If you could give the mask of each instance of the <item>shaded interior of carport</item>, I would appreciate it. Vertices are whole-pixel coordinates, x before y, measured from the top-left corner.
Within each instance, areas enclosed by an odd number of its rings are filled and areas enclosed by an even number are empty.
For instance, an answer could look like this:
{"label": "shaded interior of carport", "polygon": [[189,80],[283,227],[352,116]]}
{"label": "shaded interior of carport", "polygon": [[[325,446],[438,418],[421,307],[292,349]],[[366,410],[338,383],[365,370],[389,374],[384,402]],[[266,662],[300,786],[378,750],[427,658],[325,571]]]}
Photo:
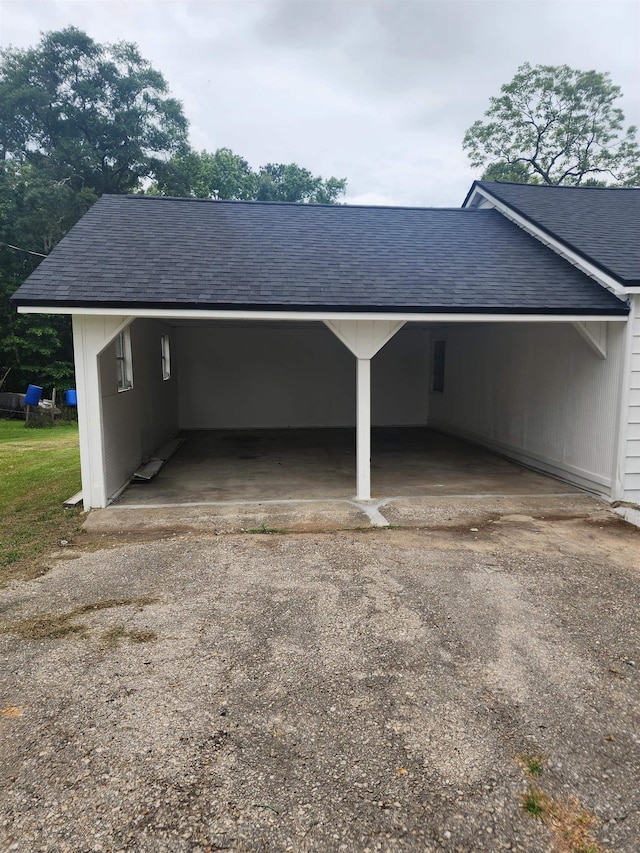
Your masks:
{"label": "shaded interior of carport", "polygon": [[[155,504],[353,498],[356,494],[357,358],[323,322],[151,320],[139,319],[130,324],[135,386],[124,393],[115,388],[113,341],[99,356],[108,494],[116,495],[141,458],[149,458],[160,444],[179,433],[186,441],[152,481],[133,486],[117,497],[121,504]],[[370,361],[371,497],[470,494],[548,494],[569,491],[568,483],[606,494],[611,485],[616,426],[612,419],[619,391],[618,367],[622,345],[622,323],[593,323],[588,331],[592,343],[571,323],[536,322],[406,323],[385,343]],[[163,381],[159,369],[160,335],[170,336],[171,377]],[[444,370],[444,387],[439,389],[435,373]],[[434,350],[444,357],[444,366],[434,363]]]}

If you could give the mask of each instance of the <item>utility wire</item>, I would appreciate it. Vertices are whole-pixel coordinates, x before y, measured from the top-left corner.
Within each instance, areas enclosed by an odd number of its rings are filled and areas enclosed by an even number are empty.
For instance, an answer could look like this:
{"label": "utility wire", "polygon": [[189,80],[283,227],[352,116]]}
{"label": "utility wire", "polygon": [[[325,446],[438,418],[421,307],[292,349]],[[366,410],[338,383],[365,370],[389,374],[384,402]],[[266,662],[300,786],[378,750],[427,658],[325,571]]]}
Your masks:
{"label": "utility wire", "polygon": [[33,255],[44,258],[48,256],[45,254],[29,250],[9,244],[4,242],[0,242],[0,245],[19,251],[24,252],[28,254]]}

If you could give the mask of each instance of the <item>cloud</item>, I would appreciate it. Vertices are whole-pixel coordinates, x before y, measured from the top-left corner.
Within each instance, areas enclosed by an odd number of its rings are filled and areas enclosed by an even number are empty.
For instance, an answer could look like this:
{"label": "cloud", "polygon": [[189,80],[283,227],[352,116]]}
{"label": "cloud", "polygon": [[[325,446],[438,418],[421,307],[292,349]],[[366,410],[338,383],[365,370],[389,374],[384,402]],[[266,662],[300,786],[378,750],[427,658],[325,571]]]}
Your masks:
{"label": "cloud", "polygon": [[381,199],[385,203],[459,206],[474,176],[460,147],[464,131],[485,112],[489,100],[525,61],[608,71],[626,95],[622,105],[630,121],[640,123],[640,60],[636,44],[640,25],[640,5],[634,0],[383,0],[200,0],[188,2],[173,0],[1,0],[0,41],[25,47],[38,41],[39,32],[75,24],[99,41],[132,40],[168,81],[173,94],[181,99],[191,124],[192,142],[196,148],[230,147],[256,167],[268,162],[295,161],[318,174],[348,178],[349,198]]}

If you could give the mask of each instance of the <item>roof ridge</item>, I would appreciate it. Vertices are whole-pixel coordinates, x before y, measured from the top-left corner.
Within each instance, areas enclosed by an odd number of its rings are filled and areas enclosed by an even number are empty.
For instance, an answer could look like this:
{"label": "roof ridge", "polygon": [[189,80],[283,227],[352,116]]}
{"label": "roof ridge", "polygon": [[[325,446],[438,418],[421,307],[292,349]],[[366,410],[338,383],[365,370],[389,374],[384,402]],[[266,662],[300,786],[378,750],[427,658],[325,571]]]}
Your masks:
{"label": "roof ridge", "polygon": [[287,207],[301,209],[315,209],[319,208],[335,210],[354,209],[381,210],[391,210],[461,212],[487,212],[486,210],[482,211],[468,210],[455,206],[428,206],[356,204],[343,203],[337,204],[329,204],[298,202],[285,202],[261,200],[210,199],[176,196],[166,196],[129,193],[131,194],[103,194],[102,198],[148,201],[181,202],[198,203],[233,206],[237,205]]}
{"label": "roof ridge", "polygon": [[640,187],[601,186],[575,185],[532,184],[518,182],[502,181],[492,181],[478,180],[477,183],[486,187],[493,186],[511,186],[532,188],[541,189],[576,190],[613,190],[640,191]]}

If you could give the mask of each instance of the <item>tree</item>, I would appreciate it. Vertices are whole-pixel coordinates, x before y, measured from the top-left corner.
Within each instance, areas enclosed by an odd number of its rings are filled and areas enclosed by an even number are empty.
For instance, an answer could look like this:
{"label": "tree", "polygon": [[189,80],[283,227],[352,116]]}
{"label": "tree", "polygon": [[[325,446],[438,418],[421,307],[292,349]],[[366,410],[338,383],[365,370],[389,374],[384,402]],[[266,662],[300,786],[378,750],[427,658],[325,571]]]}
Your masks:
{"label": "tree", "polygon": [[338,179],[334,177],[325,180],[318,176],[314,177],[310,171],[294,163],[286,164],[270,164],[260,168],[257,178],[258,182],[256,199],[265,201],[296,202],[331,204],[335,204],[346,191],[346,179]]}
{"label": "tree", "polygon": [[0,158],[18,160],[38,165],[46,161],[48,171],[78,187],[89,186],[99,195],[105,192],[119,193],[138,189],[141,180],[154,175],[161,164],[171,157],[187,151],[187,121],[177,100],[170,98],[164,77],[143,59],[135,45],[127,42],[101,45],[74,26],[61,31],[45,33],[37,47],[24,50],[9,48],[0,52]]}
{"label": "tree", "polygon": [[18,315],[10,301],[10,296],[68,230],[103,192],[126,192],[140,188],[142,179],[153,177],[168,159],[187,150],[187,122],[179,102],[168,97],[165,79],[141,57],[135,44],[100,45],[74,27],[45,34],[35,48],[24,50],[10,48],[0,52],[0,369],[12,368],[6,386],[21,392],[28,382],[73,386],[73,371],[70,321],[66,316]]}
{"label": "tree", "polygon": [[227,148],[220,148],[213,154],[203,151],[199,153],[193,152],[174,158],[159,170],[157,178],[148,191],[159,194],[212,199],[253,200],[285,202],[335,204],[346,191],[346,180],[333,177],[326,180],[295,164],[268,164],[260,168],[257,173],[252,170],[247,161]]}
{"label": "tree", "polygon": [[11,366],[8,384],[17,390],[24,390],[27,384],[37,378],[39,384],[73,386],[73,354],[69,319],[62,315],[18,315],[9,299],[19,285],[37,266],[67,231],[96,200],[96,195],[90,190],[75,191],[66,181],[56,181],[44,172],[28,164],[5,160],[0,166],[0,375]]}
{"label": "tree", "polygon": [[636,128],[631,126],[624,130],[624,113],[614,104],[621,94],[620,88],[612,84],[609,74],[592,71],[582,72],[565,66],[532,66],[526,63],[519,68],[511,82],[502,86],[500,97],[492,97],[484,120],[476,121],[465,133],[463,145],[474,168],[485,168],[484,179],[560,185],[601,184],[640,185],[640,149],[636,137]]}
{"label": "tree", "polygon": [[163,195],[210,199],[237,200],[248,200],[255,199],[257,180],[247,161],[227,148],[219,148],[212,154],[208,152],[191,152],[172,159],[160,170],[151,191]]}

